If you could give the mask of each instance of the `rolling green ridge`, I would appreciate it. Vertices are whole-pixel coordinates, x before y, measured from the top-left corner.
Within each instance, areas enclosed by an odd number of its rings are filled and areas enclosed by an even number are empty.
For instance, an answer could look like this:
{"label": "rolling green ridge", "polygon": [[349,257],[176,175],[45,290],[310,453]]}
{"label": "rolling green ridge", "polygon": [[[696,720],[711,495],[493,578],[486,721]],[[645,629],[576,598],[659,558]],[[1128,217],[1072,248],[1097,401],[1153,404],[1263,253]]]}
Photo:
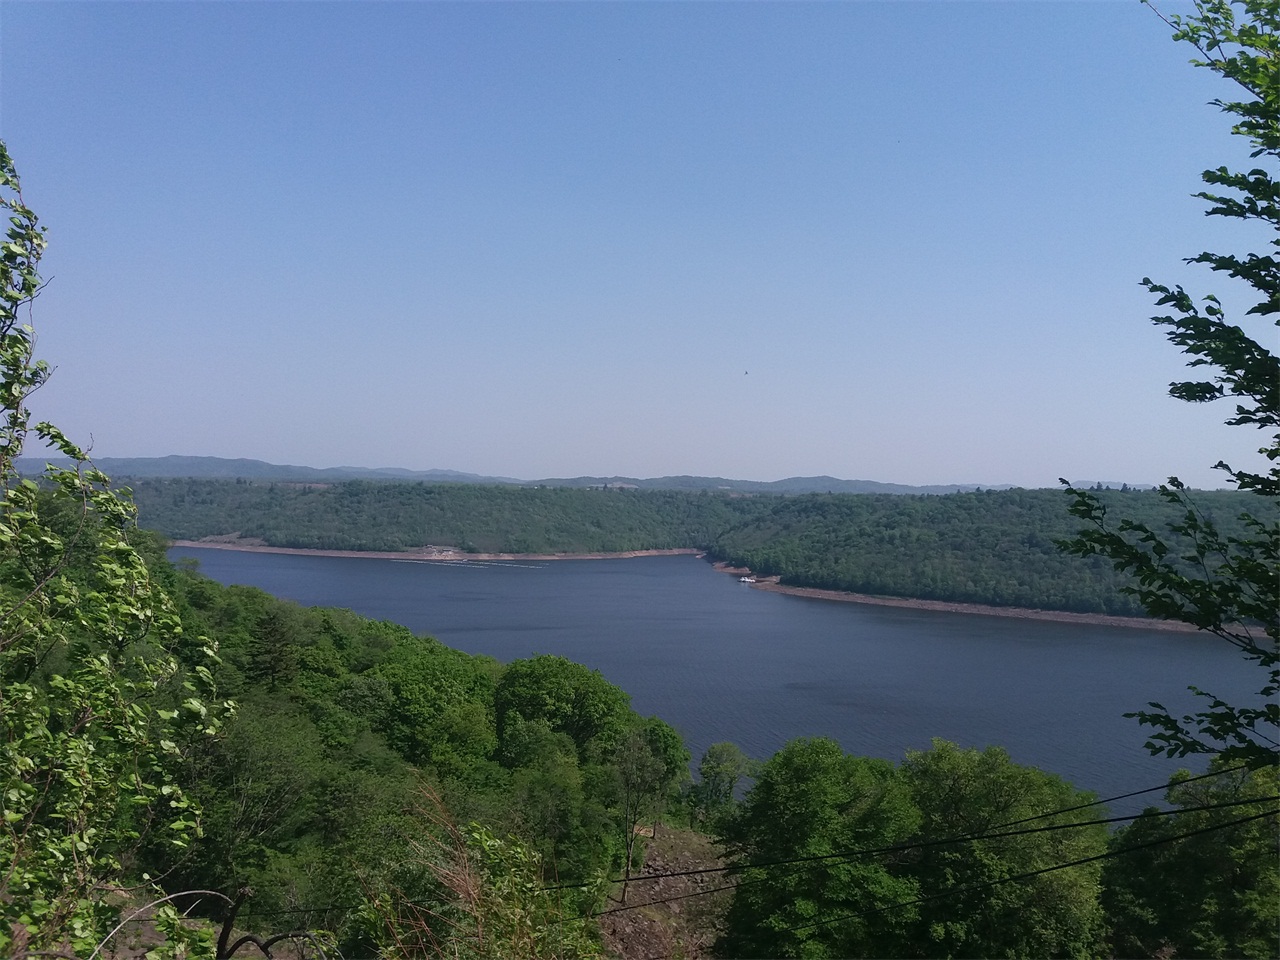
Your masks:
{"label": "rolling green ridge", "polygon": [[[1123,615],[1142,615],[1142,606],[1119,589],[1130,581],[1100,558],[1083,559],[1063,555],[1055,541],[1072,536],[1080,523],[1067,512],[1067,497],[1056,491],[1014,489],[932,497],[902,497],[822,495],[778,500],[764,516],[754,517],[718,535],[712,548],[716,556],[790,585],[936,600]],[[1197,492],[1196,504],[1229,535],[1244,534],[1238,515],[1246,510],[1262,518],[1274,505],[1261,498],[1233,491]],[[1127,516],[1159,529],[1177,520],[1180,514],[1153,492],[1099,491],[1101,501]]]}
{"label": "rolling green ridge", "polygon": [[143,525],[176,539],[191,539],[235,533],[281,547],[383,551],[411,550],[427,545],[450,546],[473,552],[543,553],[608,552],[707,546],[719,531],[763,513],[767,504],[754,498],[672,492],[399,483],[356,481],[324,486],[174,479],[137,481],[132,484]]}
{"label": "rolling green ridge", "polygon": [[[1139,605],[1120,590],[1127,581],[1102,559],[1083,560],[1063,555],[1054,542],[1073,535],[1079,523],[1068,514],[1068,498],[1059,491],[1014,489],[929,496],[822,494],[784,497],[641,490],[614,490],[352,481],[328,485],[182,479],[142,479],[132,484],[142,525],[179,540],[236,534],[279,547],[376,551],[410,550],[433,544],[474,552],[529,553],[582,553],[693,548],[790,585],[924,599],[1112,614],[1142,614]],[[1245,510],[1263,518],[1275,507],[1264,498],[1232,491],[1197,492],[1195,503],[1229,535],[1243,533],[1236,517]],[[1161,528],[1178,519],[1178,513],[1152,491],[1101,491],[1100,498],[1125,515]]]}

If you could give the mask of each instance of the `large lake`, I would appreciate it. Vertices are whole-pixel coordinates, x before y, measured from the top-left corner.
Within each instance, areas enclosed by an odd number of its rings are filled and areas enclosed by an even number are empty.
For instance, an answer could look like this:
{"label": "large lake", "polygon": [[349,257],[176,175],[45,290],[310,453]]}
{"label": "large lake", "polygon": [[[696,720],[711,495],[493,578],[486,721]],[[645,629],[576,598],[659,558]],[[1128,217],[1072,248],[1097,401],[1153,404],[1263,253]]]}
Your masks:
{"label": "large lake", "polygon": [[[202,573],[221,582],[251,585],[302,604],[344,607],[367,616],[394,621],[459,649],[507,661],[540,653],[559,654],[592,667],[629,692],[638,712],[659,715],[682,732],[696,759],[710,742],[732,740],[762,759],[794,737],[832,736],[849,752],[900,760],[906,749],[927,747],[934,736],[969,746],[1002,745],[1017,762],[1038,765],[1105,797],[1157,785],[1180,765],[1203,768],[1203,761],[1182,764],[1145,754],[1143,728],[1120,715],[1156,700],[1179,712],[1195,704],[1185,688],[1192,683],[1229,699],[1249,699],[1261,673],[1221,641],[1195,634],[935,612],[806,599],[751,589],[692,556],[538,563],[433,563],[174,548],[172,558],[197,558]],[[1158,800],[1156,794],[1117,809]]]}

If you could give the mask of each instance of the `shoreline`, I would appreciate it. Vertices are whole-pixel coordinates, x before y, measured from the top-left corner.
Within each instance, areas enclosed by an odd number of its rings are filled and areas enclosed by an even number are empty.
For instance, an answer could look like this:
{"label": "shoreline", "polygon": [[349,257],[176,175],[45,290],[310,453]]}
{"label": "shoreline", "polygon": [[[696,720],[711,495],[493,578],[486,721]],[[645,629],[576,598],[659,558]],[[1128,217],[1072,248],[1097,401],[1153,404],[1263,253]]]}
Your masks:
{"label": "shoreline", "polygon": [[[1089,613],[874,595],[780,584],[776,577],[758,579],[748,585],[754,589],[803,598],[941,612],[1093,625],[1162,630],[1177,632],[1197,632],[1194,626],[1178,621]],[[534,561],[622,559],[658,556],[702,556],[705,552],[694,548],[681,548],[612,552],[543,554],[497,553],[468,553],[452,548],[430,546],[412,551],[368,551],[277,547],[230,538],[207,540],[172,540],[170,546],[175,547],[305,556],[378,559],[418,562],[464,563],[470,561]],[[751,570],[717,562],[712,565],[720,572],[740,576],[751,575]]]}
{"label": "shoreline", "polygon": [[[873,595],[843,591],[782,585],[775,576],[760,579],[748,584],[753,589],[810,599],[840,602],[846,602],[920,610],[1092,625],[1162,630],[1174,632],[1197,632],[1197,628],[1187,623],[1146,618],[1030,608],[996,606],[983,604]],[[741,576],[750,576],[750,570],[716,563],[715,568],[721,572]]]}
{"label": "shoreline", "polygon": [[275,547],[260,543],[226,539],[208,540],[171,540],[170,547],[227,550],[242,552],[351,558],[384,559],[416,562],[533,561],[619,559],[653,556],[700,555],[704,552],[693,548],[681,548],[611,552],[539,554],[529,553],[469,553],[452,548],[431,546],[409,551],[370,551]]}

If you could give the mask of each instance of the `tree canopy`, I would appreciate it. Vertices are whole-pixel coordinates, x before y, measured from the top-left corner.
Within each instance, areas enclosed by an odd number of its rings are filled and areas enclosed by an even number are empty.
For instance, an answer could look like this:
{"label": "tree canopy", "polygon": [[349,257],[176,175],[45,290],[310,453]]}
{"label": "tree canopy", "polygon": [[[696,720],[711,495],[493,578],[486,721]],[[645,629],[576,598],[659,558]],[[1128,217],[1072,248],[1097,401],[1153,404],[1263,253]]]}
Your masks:
{"label": "tree canopy", "polygon": [[742,868],[718,949],[732,957],[1002,957],[1095,955],[1103,933],[1098,863],[1026,876],[1104,852],[1106,829],[1098,825],[1073,825],[1090,819],[1090,812],[1065,812],[1041,821],[1073,828],[1037,834],[985,839],[1007,825],[1090,802],[1093,797],[1040,770],[1014,764],[1002,749],[968,750],[937,740],[929,751],[910,752],[902,765],[845,754],[832,740],[793,741],[762,765],[758,780],[735,811],[721,820],[721,839],[731,861]]}
{"label": "tree canopy", "polygon": [[1175,816],[1139,820],[1116,832],[1109,841],[1112,852],[1126,852],[1107,861],[1104,867],[1102,902],[1106,912],[1112,956],[1266,957],[1277,955],[1280,915],[1280,820],[1275,813],[1275,801],[1280,792],[1280,771],[1271,766],[1252,771],[1231,767],[1219,757],[1210,767],[1215,777],[1190,779],[1185,770],[1172,777],[1165,800],[1180,812]]}

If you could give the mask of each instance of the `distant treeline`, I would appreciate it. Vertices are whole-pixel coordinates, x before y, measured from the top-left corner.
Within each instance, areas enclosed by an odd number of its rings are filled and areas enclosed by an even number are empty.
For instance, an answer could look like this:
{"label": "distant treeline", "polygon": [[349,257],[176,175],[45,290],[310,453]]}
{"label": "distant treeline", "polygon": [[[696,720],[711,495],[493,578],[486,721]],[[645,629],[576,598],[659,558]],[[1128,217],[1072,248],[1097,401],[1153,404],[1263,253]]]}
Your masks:
{"label": "distant treeline", "polygon": [[[715,556],[790,585],[946,601],[1139,616],[1142,608],[1118,589],[1127,582],[1102,558],[1083,559],[1062,554],[1054,541],[1071,536],[1082,522],[1067,513],[1068,497],[1059,491],[1018,489],[927,497],[823,495],[775,500],[769,513],[746,521],[716,537]],[[1198,494],[1199,506],[1228,534],[1244,533],[1237,517],[1246,507],[1257,516],[1267,506],[1260,498],[1227,490]],[[1179,517],[1155,492],[1102,491],[1098,494],[1106,504],[1123,504],[1123,515],[1161,529]]]}
{"label": "distant treeline", "polygon": [[143,526],[179,540],[236,533],[280,547],[398,552],[430,545],[455,547],[468,552],[533,553],[616,552],[708,546],[721,531],[764,514],[774,500],[679,492],[352,481],[329,485],[264,483],[194,479],[145,479],[131,482]]}
{"label": "distant treeline", "polygon": [[[326,485],[180,479],[143,479],[133,484],[143,526],[180,540],[235,534],[281,547],[378,551],[410,550],[430,544],[472,552],[569,553],[695,548],[789,585],[948,601],[1117,614],[1139,614],[1141,608],[1118,589],[1124,584],[1105,561],[1063,556],[1054,540],[1071,536],[1081,523],[1067,513],[1068,497],[1060,491],[1015,489],[930,496],[824,494],[784,497],[666,491],[532,488],[355,481]],[[1260,498],[1227,490],[1197,493],[1197,505],[1229,535],[1242,533],[1236,517],[1246,510],[1259,517],[1274,507]],[[1162,528],[1180,518],[1152,491],[1100,491],[1104,502],[1123,505],[1123,515]]]}

